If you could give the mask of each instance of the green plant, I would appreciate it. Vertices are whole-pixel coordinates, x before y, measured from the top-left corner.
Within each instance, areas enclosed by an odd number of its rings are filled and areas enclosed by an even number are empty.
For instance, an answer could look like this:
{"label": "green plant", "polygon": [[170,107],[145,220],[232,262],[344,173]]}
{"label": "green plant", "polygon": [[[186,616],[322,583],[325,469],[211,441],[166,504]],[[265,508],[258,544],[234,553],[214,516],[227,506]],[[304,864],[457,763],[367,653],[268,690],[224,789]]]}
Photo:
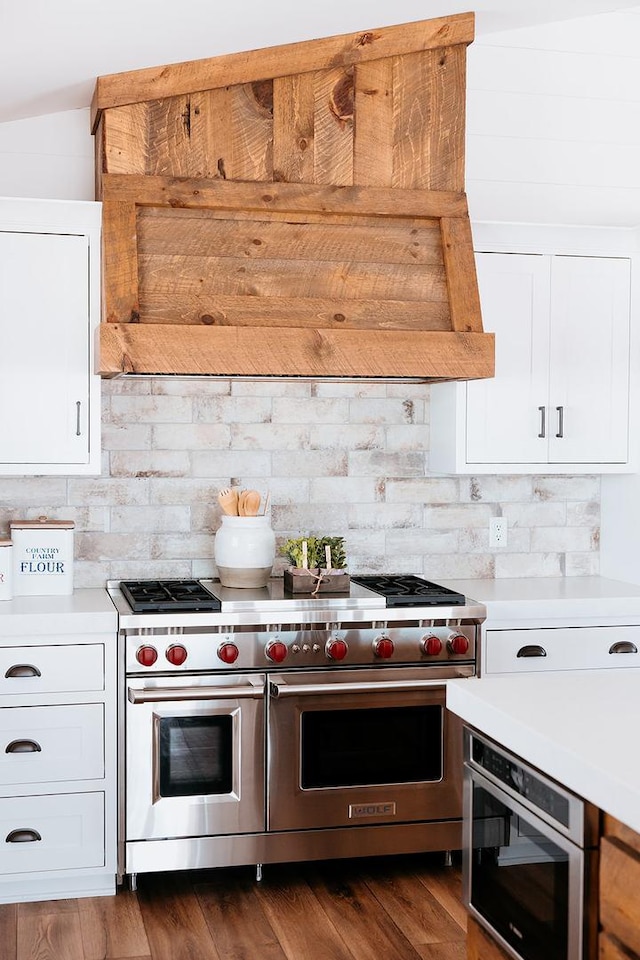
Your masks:
{"label": "green plant", "polygon": [[303,542],[307,543],[307,565],[310,569],[317,568],[326,568],[326,546],[330,549],[332,567],[338,569],[344,569],[346,565],[346,557],[344,549],[344,539],[340,537],[317,537],[309,535],[305,537],[288,539],[280,548],[280,552],[285,555],[291,564],[299,568],[303,567]]}

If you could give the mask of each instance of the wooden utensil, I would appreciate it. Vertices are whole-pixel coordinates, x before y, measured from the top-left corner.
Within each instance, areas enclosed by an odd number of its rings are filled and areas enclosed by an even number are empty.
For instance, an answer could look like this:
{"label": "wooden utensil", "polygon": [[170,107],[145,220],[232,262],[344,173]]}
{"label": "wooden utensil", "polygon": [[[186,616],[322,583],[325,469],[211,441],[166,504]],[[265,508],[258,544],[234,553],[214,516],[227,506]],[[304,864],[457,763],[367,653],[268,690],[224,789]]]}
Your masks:
{"label": "wooden utensil", "polygon": [[238,514],[238,494],[237,490],[229,488],[222,488],[218,494],[218,499],[223,512],[228,515],[237,516]]}
{"label": "wooden utensil", "polygon": [[247,491],[243,490],[238,493],[237,512],[239,516],[245,516],[245,503]]}
{"label": "wooden utensil", "polygon": [[243,506],[245,516],[256,516],[258,513],[261,501],[261,496],[259,492],[255,490],[247,490],[245,496]]}

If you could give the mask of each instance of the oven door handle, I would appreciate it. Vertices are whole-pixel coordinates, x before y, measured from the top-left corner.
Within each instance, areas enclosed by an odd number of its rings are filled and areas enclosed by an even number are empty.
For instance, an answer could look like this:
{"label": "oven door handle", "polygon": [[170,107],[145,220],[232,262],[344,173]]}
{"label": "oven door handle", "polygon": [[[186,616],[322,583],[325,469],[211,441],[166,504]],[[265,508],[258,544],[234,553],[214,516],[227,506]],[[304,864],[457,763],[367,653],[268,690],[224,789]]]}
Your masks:
{"label": "oven door handle", "polygon": [[438,687],[444,688],[445,679],[467,676],[463,673],[452,672],[445,678],[423,680],[419,679],[390,681],[318,683],[287,685],[286,681],[270,682],[270,693],[272,698],[277,699],[301,695],[306,696],[371,693],[398,692],[407,692]]}
{"label": "oven door handle", "polygon": [[242,685],[222,687],[213,686],[162,688],[147,688],[139,689],[128,687],[128,699],[132,704],[147,703],[211,700],[248,699],[262,699],[264,695],[264,690],[262,686],[246,684]]}

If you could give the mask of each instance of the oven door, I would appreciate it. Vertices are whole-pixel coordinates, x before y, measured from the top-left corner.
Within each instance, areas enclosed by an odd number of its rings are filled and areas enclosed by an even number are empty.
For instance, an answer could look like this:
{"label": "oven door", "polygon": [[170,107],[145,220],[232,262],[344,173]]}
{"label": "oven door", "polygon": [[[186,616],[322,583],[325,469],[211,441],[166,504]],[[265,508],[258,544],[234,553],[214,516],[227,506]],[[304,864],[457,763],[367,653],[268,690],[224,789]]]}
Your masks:
{"label": "oven door", "polygon": [[[287,830],[446,820],[462,818],[462,737],[460,721],[445,709],[445,681],[455,671],[437,667],[406,668],[297,673],[269,677],[268,741],[269,747],[268,802],[268,829]],[[460,667],[455,676],[470,675],[473,668]]]}
{"label": "oven door", "polygon": [[576,845],[478,771],[465,764],[464,781],[465,799],[463,870],[464,882],[463,899],[470,912],[493,936],[508,954],[518,960],[583,960],[594,957],[595,944],[589,912],[589,879],[594,873],[596,852]]}
{"label": "oven door", "polygon": [[126,712],[126,841],[258,832],[265,829],[264,794],[264,676],[181,676],[128,681]]}

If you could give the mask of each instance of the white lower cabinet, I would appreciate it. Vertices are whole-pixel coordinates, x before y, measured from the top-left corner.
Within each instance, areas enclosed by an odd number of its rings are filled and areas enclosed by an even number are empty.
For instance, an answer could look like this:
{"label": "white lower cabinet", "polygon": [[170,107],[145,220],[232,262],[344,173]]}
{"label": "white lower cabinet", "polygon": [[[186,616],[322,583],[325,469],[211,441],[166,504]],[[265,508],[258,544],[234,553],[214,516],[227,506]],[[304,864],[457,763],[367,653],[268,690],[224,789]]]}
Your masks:
{"label": "white lower cabinet", "polygon": [[484,635],[484,675],[509,674],[562,670],[640,667],[640,626],[603,626],[530,628],[505,630],[486,628]]}
{"label": "white lower cabinet", "polygon": [[[23,597],[0,605],[0,903],[115,894],[117,866],[116,845],[116,738],[115,674],[117,617],[105,591],[78,591],[71,597]],[[94,605],[98,624],[92,629],[93,617],[85,612]],[[79,613],[72,613],[78,594],[86,594],[78,604]]]}

